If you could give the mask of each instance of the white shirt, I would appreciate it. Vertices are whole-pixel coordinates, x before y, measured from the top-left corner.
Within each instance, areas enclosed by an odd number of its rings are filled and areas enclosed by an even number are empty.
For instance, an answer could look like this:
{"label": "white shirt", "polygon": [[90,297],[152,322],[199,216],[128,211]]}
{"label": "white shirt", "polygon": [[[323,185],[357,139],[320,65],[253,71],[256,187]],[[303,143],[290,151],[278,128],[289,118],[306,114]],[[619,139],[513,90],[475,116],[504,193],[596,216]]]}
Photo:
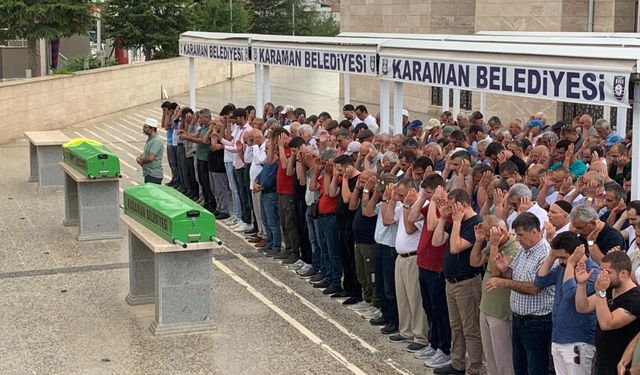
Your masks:
{"label": "white shirt", "polygon": [[556,230],[556,235],[564,232],[568,232],[570,228],[570,222],[561,228]]}
{"label": "white shirt", "polygon": [[[266,159],[266,153],[265,149],[266,141],[261,145],[254,145],[245,149],[250,151],[252,160],[249,171],[250,179],[250,190],[253,191],[254,182],[257,176],[263,168],[263,164]],[[245,161],[248,161],[247,156],[247,152],[245,152]]]}
{"label": "white shirt", "polygon": [[417,249],[424,221],[421,221],[414,223],[418,230],[412,234],[407,234],[403,217],[403,203],[397,201],[395,211],[394,220],[398,225],[395,244],[397,253],[400,254],[405,254],[417,251]]}
{"label": "white shirt", "polygon": [[364,120],[363,122],[367,125],[368,129],[372,131],[374,134],[378,134],[379,130],[379,126],[377,124],[376,120],[373,116],[369,114]]}
{"label": "white shirt", "polygon": [[[544,222],[548,221],[548,215],[546,211],[537,205],[537,203],[533,203],[533,206],[526,211],[535,215],[539,219],[540,223],[540,229],[543,230]],[[512,226],[513,223],[518,216],[517,212],[512,210],[507,219],[507,224],[510,232],[513,233],[515,232]]]}

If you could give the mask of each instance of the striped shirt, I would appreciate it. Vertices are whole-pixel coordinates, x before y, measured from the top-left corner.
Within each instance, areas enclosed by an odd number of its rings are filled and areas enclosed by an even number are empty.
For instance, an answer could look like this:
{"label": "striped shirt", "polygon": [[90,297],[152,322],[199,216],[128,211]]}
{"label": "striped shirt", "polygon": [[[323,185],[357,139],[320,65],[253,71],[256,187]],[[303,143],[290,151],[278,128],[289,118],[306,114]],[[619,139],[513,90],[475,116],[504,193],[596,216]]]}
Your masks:
{"label": "striped shirt", "polygon": [[[515,281],[529,282],[533,283],[536,277],[538,270],[543,263],[549,252],[549,246],[545,238],[529,249],[521,249],[515,257],[511,265],[512,273],[512,279]],[[535,315],[542,316],[551,313],[554,301],[555,286],[544,288],[538,295],[529,295],[511,291],[510,298],[510,303],[512,311],[516,314],[521,315]]]}

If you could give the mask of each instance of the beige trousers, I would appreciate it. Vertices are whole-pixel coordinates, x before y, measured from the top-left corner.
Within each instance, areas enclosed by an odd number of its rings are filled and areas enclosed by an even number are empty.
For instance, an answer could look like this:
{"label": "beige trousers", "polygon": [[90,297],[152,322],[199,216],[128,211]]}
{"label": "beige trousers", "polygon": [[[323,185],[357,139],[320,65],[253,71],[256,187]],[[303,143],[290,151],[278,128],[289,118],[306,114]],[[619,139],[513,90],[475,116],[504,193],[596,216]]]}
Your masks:
{"label": "beige trousers", "polygon": [[419,284],[418,273],[418,269],[415,256],[405,257],[397,256],[395,264],[395,284],[399,318],[399,333],[404,337],[420,344],[428,344],[428,328],[426,315],[422,306],[422,301]]}
{"label": "beige trousers", "polygon": [[510,320],[506,321],[498,319],[492,316],[480,312],[480,326],[482,342],[486,363],[486,368],[487,374],[504,375],[514,375],[512,352],[512,323]]}

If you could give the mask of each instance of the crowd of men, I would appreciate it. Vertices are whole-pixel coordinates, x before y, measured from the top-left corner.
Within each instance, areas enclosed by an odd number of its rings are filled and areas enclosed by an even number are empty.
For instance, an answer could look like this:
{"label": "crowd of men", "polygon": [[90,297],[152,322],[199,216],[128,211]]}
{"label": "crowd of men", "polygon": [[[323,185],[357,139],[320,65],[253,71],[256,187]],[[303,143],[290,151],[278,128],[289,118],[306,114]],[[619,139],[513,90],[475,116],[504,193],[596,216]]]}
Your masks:
{"label": "crowd of men", "polygon": [[[245,235],[261,252],[294,270],[322,293],[362,315],[392,342],[402,344],[436,374],[494,374],[640,374],[640,287],[640,251],[636,243],[636,230],[640,223],[640,201],[630,201],[630,136],[620,137],[607,121],[583,115],[570,122],[549,123],[542,112],[523,120],[511,118],[507,125],[495,116],[486,120],[480,112],[453,115],[447,111],[425,123],[403,111],[402,134],[381,133],[378,120],[363,106],[345,105],[339,120],[326,112],[308,116],[303,108],[265,104],[262,117],[255,117],[255,108],[225,105],[216,116],[207,109],[195,111],[166,101],[161,122],[147,121],[144,129],[150,140],[138,162],[144,167],[162,158],[154,128],[163,127],[167,135],[167,152],[173,178],[169,184],[199,202],[229,228]],[[160,183],[163,174],[147,167],[144,181]]]}

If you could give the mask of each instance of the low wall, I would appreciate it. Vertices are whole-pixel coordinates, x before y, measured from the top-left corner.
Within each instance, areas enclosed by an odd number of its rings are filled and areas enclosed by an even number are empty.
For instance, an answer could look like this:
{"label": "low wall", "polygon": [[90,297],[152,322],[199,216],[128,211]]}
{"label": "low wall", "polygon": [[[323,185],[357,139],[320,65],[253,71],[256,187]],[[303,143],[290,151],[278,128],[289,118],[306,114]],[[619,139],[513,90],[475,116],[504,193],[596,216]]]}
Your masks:
{"label": "low wall", "polygon": [[[162,86],[170,97],[189,90],[188,65],[188,58],[175,58],[124,65],[79,72],[72,75],[51,76],[0,83],[0,102],[4,104],[5,111],[5,125],[0,133],[0,143],[22,137],[24,131],[38,131],[59,129],[92,118],[101,116],[160,99]],[[223,61],[196,59],[196,86],[200,88],[226,80],[229,75],[229,62]],[[234,64],[234,77],[253,73],[253,64]]]}

